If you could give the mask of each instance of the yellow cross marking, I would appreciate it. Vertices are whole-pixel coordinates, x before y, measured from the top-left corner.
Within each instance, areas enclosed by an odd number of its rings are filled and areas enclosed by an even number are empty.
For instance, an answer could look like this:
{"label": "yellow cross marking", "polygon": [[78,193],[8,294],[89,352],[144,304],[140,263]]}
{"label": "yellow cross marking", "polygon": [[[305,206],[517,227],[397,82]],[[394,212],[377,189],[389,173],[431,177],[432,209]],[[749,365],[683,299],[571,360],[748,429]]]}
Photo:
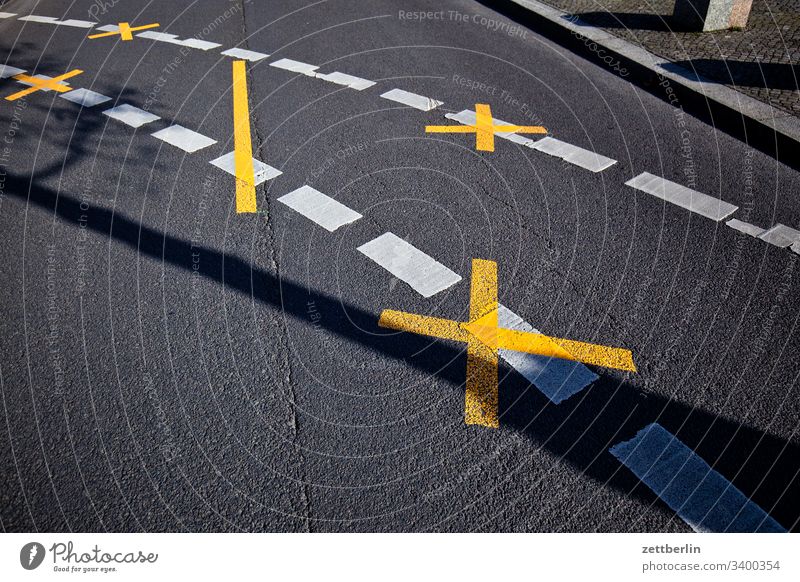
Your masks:
{"label": "yellow cross marking", "polygon": [[465,407],[465,422],[492,428],[499,427],[498,402],[498,350],[503,349],[576,361],[599,366],[636,372],[636,368],[629,350],[502,328],[498,325],[497,263],[473,258],[470,297],[470,313],[468,323],[391,310],[383,310],[378,326],[422,335],[461,342],[467,344],[467,361]]}
{"label": "yellow cross marking", "polygon": [[51,90],[59,92],[65,92],[72,91],[74,88],[59,82],[64,80],[81,74],[83,70],[75,69],[62,75],[48,79],[44,79],[23,74],[18,74],[12,77],[18,81],[30,84],[33,86],[8,96],[4,98],[9,101],[14,101],[18,99],[40,90]]}
{"label": "yellow cross marking", "polygon": [[489,104],[476,104],[476,124],[472,126],[425,126],[426,133],[476,133],[476,150],[494,152],[494,133],[531,133],[540,134],[547,133],[546,127],[538,126],[494,125]]}
{"label": "yellow cross marking", "polygon": [[118,30],[96,34],[88,36],[89,39],[94,39],[112,36],[119,34],[122,41],[129,41],[133,40],[132,32],[154,28],[159,27],[158,23],[149,24],[135,27],[131,27],[128,22],[118,23]]}

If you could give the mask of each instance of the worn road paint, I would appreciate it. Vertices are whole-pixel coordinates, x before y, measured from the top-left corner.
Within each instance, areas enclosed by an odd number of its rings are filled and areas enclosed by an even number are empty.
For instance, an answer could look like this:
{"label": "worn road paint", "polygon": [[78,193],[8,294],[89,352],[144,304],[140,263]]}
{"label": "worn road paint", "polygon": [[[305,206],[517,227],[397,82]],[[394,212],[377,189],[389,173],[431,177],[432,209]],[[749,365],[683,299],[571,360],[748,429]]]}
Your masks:
{"label": "worn road paint", "polygon": [[647,193],[678,206],[716,221],[724,220],[736,211],[738,207],[723,201],[646,172],[645,172],[624,183],[626,185]]}
{"label": "worn road paint", "polygon": [[656,422],[645,427],[631,440],[614,445],[609,452],[631,471],[697,532],[786,532],[784,528],[755,503],[749,499],[737,488],[676,437]]}
{"label": "worn road paint", "polygon": [[30,76],[23,74],[16,74],[13,78],[18,81],[25,84],[32,85],[27,89],[23,90],[6,97],[5,99],[9,101],[13,101],[40,90],[50,91],[51,90],[62,93],[74,90],[74,88],[59,82],[83,73],[83,70],[75,69],[56,77],[50,78],[44,78],[37,76]]}
{"label": "worn road paint", "polygon": [[232,62],[233,82],[234,152],[236,187],[236,213],[253,213],[257,211],[257,206],[253,162],[247,84],[247,77],[245,61],[237,60]]}
{"label": "worn road paint", "polygon": [[161,26],[157,23],[154,23],[133,27],[132,28],[128,22],[120,22],[117,26],[117,30],[113,30],[106,32],[99,33],[88,36],[89,39],[95,39],[119,35],[122,41],[133,41],[132,31],[133,32],[155,28]]}
{"label": "worn road paint", "polygon": [[504,133],[508,134],[523,133],[546,134],[548,129],[540,126],[499,125],[494,122],[489,104],[476,104],[475,119],[474,125],[451,126],[425,126],[425,133],[476,133],[476,150],[494,152],[494,134]]}
{"label": "worn road paint", "polygon": [[497,294],[497,263],[473,258],[470,294],[470,318],[468,323],[384,309],[379,319],[379,326],[392,329],[467,343],[467,361],[465,407],[465,422],[492,428],[499,427],[498,400],[498,357],[500,349],[516,351],[573,361],[584,361],[601,366],[636,371],[630,351],[621,349],[550,337],[541,334],[499,327],[500,321]]}

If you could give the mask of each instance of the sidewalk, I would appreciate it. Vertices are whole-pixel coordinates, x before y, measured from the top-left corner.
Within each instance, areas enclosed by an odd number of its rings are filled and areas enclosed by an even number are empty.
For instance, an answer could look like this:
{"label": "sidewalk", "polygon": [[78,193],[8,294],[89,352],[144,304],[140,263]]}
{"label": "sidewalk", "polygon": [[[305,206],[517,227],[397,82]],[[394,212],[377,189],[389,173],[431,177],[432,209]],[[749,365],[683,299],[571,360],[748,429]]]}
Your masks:
{"label": "sidewalk", "polygon": [[747,28],[742,31],[705,32],[680,32],[675,24],[670,22],[675,0],[538,0],[577,18],[574,22],[580,25],[600,29],[687,69],[708,80],[714,81],[796,117],[800,117],[800,92],[797,87],[800,71],[800,0],[754,0]]}

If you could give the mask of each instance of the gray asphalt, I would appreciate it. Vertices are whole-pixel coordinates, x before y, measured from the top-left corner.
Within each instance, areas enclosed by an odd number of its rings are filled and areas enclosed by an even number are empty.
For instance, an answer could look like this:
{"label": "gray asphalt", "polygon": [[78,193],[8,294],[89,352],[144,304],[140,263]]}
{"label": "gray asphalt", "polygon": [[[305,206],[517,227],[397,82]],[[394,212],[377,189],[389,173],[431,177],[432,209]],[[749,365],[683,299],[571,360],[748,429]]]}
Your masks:
{"label": "gray asphalt", "polygon": [[[479,21],[514,24],[474,0],[442,0],[445,19],[419,22],[399,13],[431,10],[423,0],[227,2],[102,3],[11,0],[0,11],[139,24],[158,21],[160,30],[271,54],[247,69],[256,157],[284,172],[258,189],[259,214],[236,215],[233,178],[207,163],[232,149],[231,58],[160,42],[87,40],[82,29],[0,19],[0,62],[49,75],[82,68],[72,83],[150,110],[164,119],[136,130],[51,94],[35,92],[21,106],[0,100],[0,132],[12,140],[0,202],[0,266],[3,284],[0,324],[0,527],[8,531],[691,531],[683,520],[607,451],[653,421],[673,432],[787,529],[800,528],[800,426],[797,256],[624,186],[625,181],[646,170],[749,209],[749,221],[762,226],[800,223],[800,174],[648,92],[525,28],[512,36]],[[459,346],[377,328],[380,310],[393,309],[467,319],[470,264],[474,256],[499,262],[500,301],[550,335],[630,348],[640,368],[635,375],[604,370],[596,384],[556,407],[512,369],[501,367],[501,427],[495,431],[462,423],[466,356]],[[545,125],[555,137],[619,160],[598,174],[499,139],[495,153],[476,152],[470,135],[424,135],[423,125],[451,123],[442,115],[486,102],[496,117],[516,123]],[[357,246],[389,230],[465,277],[461,282],[427,300],[356,251]],[[275,200],[307,183],[365,216],[331,234]],[[378,81],[371,89],[356,91],[268,66],[282,56]],[[149,136],[172,121],[219,140],[207,149],[190,155]],[[427,113],[378,97],[395,87],[433,97],[446,104]],[[20,87],[9,79],[0,81],[3,96]],[[497,90],[466,87],[463,78]]]}

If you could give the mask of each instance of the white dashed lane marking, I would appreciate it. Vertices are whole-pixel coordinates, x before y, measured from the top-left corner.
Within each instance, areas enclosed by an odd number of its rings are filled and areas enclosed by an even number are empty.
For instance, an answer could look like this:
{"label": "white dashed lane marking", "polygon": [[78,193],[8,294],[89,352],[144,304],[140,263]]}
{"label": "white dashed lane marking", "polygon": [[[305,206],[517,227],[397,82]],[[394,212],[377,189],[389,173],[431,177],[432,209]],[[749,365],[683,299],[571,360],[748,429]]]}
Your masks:
{"label": "white dashed lane marking", "polygon": [[59,19],[56,17],[50,17],[34,15],[25,16],[18,18],[19,21],[29,22],[44,23],[53,24]]}
{"label": "white dashed lane marking", "polygon": [[[205,51],[222,46],[221,44],[193,38],[182,40],[178,39],[177,35],[161,32],[149,30],[136,34],[136,37],[157,41],[203,50]],[[98,30],[114,31],[118,29],[118,26],[110,25],[112,26],[98,28]]]}
{"label": "white dashed lane marking", "polygon": [[408,284],[416,291],[426,298],[430,297],[460,281],[463,278],[412,245],[389,231],[388,232],[357,248],[362,253],[395,276]]}
{"label": "white dashed lane marking", "polygon": [[94,27],[96,23],[88,21],[81,20],[75,19],[66,19],[68,20],[60,21],[56,22],[55,24],[63,26],[67,26],[79,28],[89,29]]}
{"label": "white dashed lane marking", "polygon": [[800,232],[788,226],[778,223],[768,230],[763,232],[758,238],[775,246],[782,248],[789,247],[800,240]]}
{"label": "white dashed lane marking", "polygon": [[541,139],[528,145],[533,149],[560,158],[567,162],[596,173],[604,170],[616,163],[616,160],[562,141],[552,137],[548,136]]}
{"label": "white dashed lane marking", "polygon": [[764,231],[764,229],[752,224],[734,218],[726,221],[726,225],[738,231],[749,235],[753,237],[757,237],[761,235]]}
{"label": "white dashed lane marking", "polygon": [[[281,175],[281,171],[252,157],[254,172],[254,183],[257,185]],[[235,152],[230,152],[209,162],[213,165],[236,177],[235,162]]]}
{"label": "white dashed lane marking", "polygon": [[312,77],[316,76],[315,71],[320,67],[290,59],[284,58],[269,64],[270,66],[289,71],[303,74]]}
{"label": "white dashed lane marking", "polygon": [[736,211],[738,207],[723,201],[646,172],[645,172],[624,183],[629,186],[686,209],[692,212],[717,221],[725,219]]}
{"label": "white dashed lane marking", "polygon": [[24,73],[25,71],[24,69],[20,69],[12,66],[0,64],[0,79],[10,78],[18,74]]}
{"label": "white dashed lane marking", "polygon": [[109,117],[122,122],[132,127],[137,128],[148,123],[158,120],[160,117],[129,104],[122,104],[118,106],[102,112]]}
{"label": "white dashed lane marking", "polygon": [[11,18],[16,16],[16,13],[2,12],[0,12],[0,19],[2,19]]}
{"label": "white dashed lane marking", "polygon": [[239,48],[231,48],[220,53],[220,54],[234,58],[247,60],[253,62],[259,61],[269,56],[270,55],[258,52]]}
{"label": "white dashed lane marking", "polygon": [[92,107],[110,101],[111,97],[106,96],[96,92],[84,88],[80,88],[72,91],[60,94],[59,97],[80,105],[83,107]]}
{"label": "white dashed lane marking", "polygon": [[656,422],[641,430],[632,440],[615,445],[610,450],[611,454],[627,467],[652,490],[694,530],[700,532],[785,532],[785,529],[718,472],[714,470],[699,456],[672,434]]}
{"label": "white dashed lane marking", "polygon": [[279,198],[277,200],[331,232],[344,225],[354,222],[362,217],[362,215],[328,196],[307,185],[305,185]]}
{"label": "white dashed lane marking", "polygon": [[152,136],[169,144],[179,148],[187,152],[192,153],[216,143],[217,141],[201,134],[179,125],[173,125],[163,129],[152,134]]}
{"label": "white dashed lane marking", "polygon": [[[563,359],[501,349],[498,354],[511,366],[555,404],[560,403],[592,384],[599,376],[592,371],[582,363]],[[499,305],[498,314],[498,323],[499,327],[531,333],[541,333],[504,305]]]}
{"label": "white dashed lane marking", "polygon": [[406,105],[424,111],[430,111],[443,104],[443,102],[427,97],[408,92],[400,89],[393,89],[382,94],[382,98]]}
{"label": "white dashed lane marking", "polygon": [[375,85],[375,82],[343,73],[339,72],[335,72],[328,74],[316,74],[317,78],[340,85],[342,85],[360,91]]}

